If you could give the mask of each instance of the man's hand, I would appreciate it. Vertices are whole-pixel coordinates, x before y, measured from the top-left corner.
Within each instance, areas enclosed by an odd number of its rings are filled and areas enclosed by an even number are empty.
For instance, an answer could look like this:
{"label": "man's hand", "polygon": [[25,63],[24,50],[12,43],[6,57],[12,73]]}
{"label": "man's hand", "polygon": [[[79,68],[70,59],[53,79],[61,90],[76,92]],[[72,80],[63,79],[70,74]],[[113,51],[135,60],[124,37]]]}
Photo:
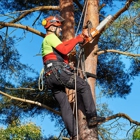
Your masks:
{"label": "man's hand", "polygon": [[74,62],[70,62],[69,65],[72,70],[74,69]]}
{"label": "man's hand", "polygon": [[87,28],[86,28],[82,30],[82,34],[83,38],[88,38],[89,37],[88,30]]}
{"label": "man's hand", "polygon": [[84,28],[82,31],[81,37],[82,36],[84,40],[82,44],[83,45],[90,41],[91,38],[89,36],[88,28]]}

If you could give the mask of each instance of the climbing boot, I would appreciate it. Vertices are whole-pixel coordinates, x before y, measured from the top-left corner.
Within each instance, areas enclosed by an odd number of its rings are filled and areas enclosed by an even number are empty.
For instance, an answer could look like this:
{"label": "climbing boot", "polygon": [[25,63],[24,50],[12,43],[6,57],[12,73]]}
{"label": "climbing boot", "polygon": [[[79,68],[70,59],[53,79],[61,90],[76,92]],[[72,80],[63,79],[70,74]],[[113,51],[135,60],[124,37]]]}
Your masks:
{"label": "climbing boot", "polygon": [[93,117],[92,117],[89,119],[87,121],[89,127],[92,127],[97,125],[105,120],[105,117],[95,116]]}

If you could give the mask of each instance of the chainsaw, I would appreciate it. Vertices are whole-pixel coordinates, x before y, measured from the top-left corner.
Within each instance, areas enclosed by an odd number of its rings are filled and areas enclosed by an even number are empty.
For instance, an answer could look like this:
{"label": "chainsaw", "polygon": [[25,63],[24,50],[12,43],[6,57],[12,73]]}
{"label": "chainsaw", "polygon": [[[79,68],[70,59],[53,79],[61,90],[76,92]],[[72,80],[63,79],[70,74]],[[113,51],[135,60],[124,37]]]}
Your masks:
{"label": "chainsaw", "polygon": [[[93,41],[95,38],[102,30],[105,26],[106,24],[110,22],[113,16],[112,15],[108,15],[104,20],[100,22],[98,26],[95,28],[92,27],[92,23],[89,21],[88,21],[86,26],[83,28],[81,36],[84,38],[84,43],[78,45],[83,46],[88,43]],[[69,56],[73,56],[76,55],[76,50],[75,49],[70,52]],[[84,33],[87,29],[88,31],[88,36],[85,36]]]}
{"label": "chainsaw", "polygon": [[[112,20],[112,16],[110,15],[109,15],[102,21],[101,21],[99,25],[95,28],[92,27],[92,23],[89,21],[88,21],[86,26],[84,27],[82,32],[83,34],[80,35],[82,35],[84,39],[84,43],[79,45],[82,46],[82,47],[89,42],[93,41],[98,34],[100,33],[107,23],[108,23]],[[96,78],[98,77],[94,74],[87,72],[85,72],[85,73],[87,77],[88,78],[89,77]],[[76,50],[73,50],[73,52],[72,50],[70,54],[69,57],[72,56],[76,55]],[[84,30],[88,30],[88,36],[84,36],[84,32]]]}
{"label": "chainsaw", "polygon": [[85,40],[83,44],[81,45],[83,46],[89,42],[93,41],[96,36],[100,33],[105,26],[105,25],[111,21],[112,17],[111,15],[108,15],[104,20],[100,22],[98,26],[95,28],[92,27],[92,23],[89,21],[88,21],[86,26],[84,28],[82,32],[84,33],[84,30],[88,30],[88,36],[86,36],[82,35],[84,36],[84,40]]}

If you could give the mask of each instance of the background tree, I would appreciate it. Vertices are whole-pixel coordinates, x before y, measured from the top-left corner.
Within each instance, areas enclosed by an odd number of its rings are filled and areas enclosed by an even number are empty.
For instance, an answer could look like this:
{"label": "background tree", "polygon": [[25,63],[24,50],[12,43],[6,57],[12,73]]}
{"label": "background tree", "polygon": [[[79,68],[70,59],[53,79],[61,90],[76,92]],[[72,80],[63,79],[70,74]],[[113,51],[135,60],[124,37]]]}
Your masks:
{"label": "background tree", "polygon": [[10,140],[25,140],[23,139],[30,140],[40,140],[38,139],[42,140],[41,139],[43,140],[43,137],[41,136],[41,132],[40,128],[36,126],[36,125],[32,123],[21,125],[18,120],[16,120],[12,122],[6,129],[0,128],[0,139],[5,140],[9,139]]}
{"label": "background tree", "polygon": [[[49,0],[45,1],[26,1],[12,0],[14,1],[6,2],[2,1],[0,4],[3,8],[1,12],[3,16],[0,25],[1,30],[0,34],[1,48],[0,52],[1,54],[1,83],[2,87],[0,93],[10,98],[1,97],[1,103],[0,107],[1,111],[1,115],[5,115],[4,122],[9,123],[11,122],[11,118],[8,116],[12,116],[14,111],[15,120],[19,115],[22,119],[24,113],[30,115],[35,114],[39,114],[47,110],[48,114],[51,114],[53,118],[57,119],[57,122],[61,122],[61,119],[54,114],[60,114],[58,105],[56,101],[52,98],[51,93],[47,93],[44,91],[39,91],[37,83],[38,83],[38,78],[35,71],[25,64],[21,64],[19,60],[20,56],[15,47],[15,43],[20,40],[24,38],[27,32],[25,31],[29,31],[44,38],[44,33],[40,32],[37,28],[37,24],[41,25],[41,19],[47,15],[50,15],[61,12],[61,15],[66,19],[63,28],[63,40],[71,39],[74,35],[74,17],[76,25],[78,24],[82,9],[84,5],[83,1],[71,0],[66,1],[62,0],[58,1],[53,1]],[[138,38],[139,34],[139,1],[127,0],[129,1],[122,1],[123,8],[118,11],[114,16],[112,22],[117,19],[118,20],[111,25],[112,26],[108,25],[108,29],[105,28],[106,31],[102,34],[100,34],[92,44],[88,44],[85,49],[86,61],[86,70],[92,73],[96,74],[96,68],[98,77],[97,82],[100,86],[104,95],[111,97],[126,97],[130,93],[131,89],[131,81],[134,77],[139,75],[139,47],[138,49],[139,42]],[[105,4],[113,8],[113,1],[97,1],[99,0],[91,1],[89,0],[88,10],[86,18],[92,20],[94,28],[98,25],[99,21],[103,19],[107,14],[103,5]],[[97,128],[93,129],[86,129],[84,135],[82,135],[83,130],[80,131],[83,139],[89,139],[91,135],[97,138]],[[13,28],[8,29],[11,27],[19,28],[23,29],[23,34],[19,39],[14,36],[10,36],[13,32]],[[123,117],[129,120],[135,124],[139,125],[139,123],[134,121],[125,114],[117,114],[109,118],[107,115],[106,121],[119,117]],[[123,54],[130,58],[129,72],[125,67],[125,65],[122,60],[122,55],[119,54]],[[90,85],[92,89],[94,100],[96,100],[94,88],[95,84],[95,79],[88,78]],[[32,23],[28,23],[29,26],[21,24],[25,19],[29,20],[32,16],[34,16],[33,12],[35,12],[35,16],[38,16],[32,19]],[[18,76],[16,84],[12,80],[11,76]],[[36,74],[32,77],[28,76],[27,71],[29,71]],[[128,14],[124,14],[122,13],[129,9],[131,12]],[[83,124],[84,119],[80,119],[79,125],[81,123]],[[94,13],[94,17],[90,18],[90,13]],[[88,69],[90,66],[94,66],[92,68]],[[63,125],[59,123],[61,128]],[[98,11],[99,7],[102,8]],[[11,13],[11,12],[15,11],[17,12]],[[98,57],[98,63],[97,60],[97,55]],[[74,9],[72,8],[74,4]],[[17,101],[10,100],[12,99]],[[93,9],[97,9],[93,11]],[[9,13],[11,14],[4,14]],[[25,88],[18,88],[23,87]]]}
{"label": "background tree", "polygon": [[135,129],[133,133],[133,140],[139,140],[140,138],[140,128],[139,127]]}

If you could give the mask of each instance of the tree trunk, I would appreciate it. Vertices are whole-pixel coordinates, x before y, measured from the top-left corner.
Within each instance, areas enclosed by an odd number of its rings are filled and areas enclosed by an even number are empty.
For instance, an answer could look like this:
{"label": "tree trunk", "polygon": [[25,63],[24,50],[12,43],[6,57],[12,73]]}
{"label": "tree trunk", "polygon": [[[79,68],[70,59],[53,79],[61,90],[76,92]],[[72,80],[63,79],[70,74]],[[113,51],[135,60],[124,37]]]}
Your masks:
{"label": "tree trunk", "polygon": [[[64,25],[62,28],[63,32],[63,36],[62,40],[68,40],[74,37],[74,32],[75,34],[74,27],[74,17],[73,4],[73,0],[60,0],[60,3],[61,15],[65,20]],[[84,107],[82,103],[79,99],[78,102],[78,123],[79,129],[78,127],[79,132],[79,136],[80,140],[98,140],[98,137],[97,128],[95,128],[89,129],[87,126],[86,120],[82,119],[84,118],[83,111],[84,113]],[[97,46],[98,40],[93,41],[95,42],[89,44],[86,46],[85,47],[85,53],[86,59],[85,63],[86,71],[96,74],[97,61],[97,57],[92,58],[92,53],[93,49],[97,49]],[[98,0],[88,0],[87,11],[86,18],[85,16],[85,21],[90,20],[95,28],[97,26],[99,21],[98,6]],[[89,78],[88,81],[91,87],[93,98],[95,101],[95,79],[91,78]]]}
{"label": "tree trunk", "polygon": [[[75,36],[74,23],[75,23],[74,20],[74,11],[73,4],[73,0],[59,0],[60,4],[60,8],[61,16],[66,20],[63,22],[62,31],[62,35],[63,33],[62,40],[63,41],[65,41],[70,39],[74,37]],[[71,106],[73,106],[74,96],[74,91],[72,90],[66,89],[66,92],[68,96],[69,101],[71,104]],[[70,61],[75,61],[75,56],[74,58],[71,54],[69,57],[70,57]]]}
{"label": "tree trunk", "polygon": [[[93,57],[92,55],[93,51],[94,50],[98,48],[98,39],[93,40],[95,41],[89,43],[84,47],[85,49],[85,71],[95,74],[96,74],[97,62],[97,56]],[[82,112],[79,109],[79,128],[80,136],[82,140],[98,140],[98,132],[97,128],[87,129],[89,128],[85,127],[86,125],[86,121],[84,120],[83,119],[84,116]],[[86,23],[89,19],[92,23],[93,27],[96,27],[99,23],[99,14],[98,10],[99,0],[88,0],[87,7],[87,13],[85,15],[85,21]],[[96,79],[92,78],[88,78],[88,82],[90,85],[92,91],[92,95],[95,102],[96,102],[95,91],[95,85]],[[80,103],[80,108],[83,108],[81,104]]]}
{"label": "tree trunk", "polygon": [[70,39],[74,37],[75,33],[74,28],[74,11],[73,4],[73,0],[60,0],[60,9],[61,15],[65,20],[63,24],[65,26],[62,26],[62,32],[63,36],[62,40],[65,41]]}

